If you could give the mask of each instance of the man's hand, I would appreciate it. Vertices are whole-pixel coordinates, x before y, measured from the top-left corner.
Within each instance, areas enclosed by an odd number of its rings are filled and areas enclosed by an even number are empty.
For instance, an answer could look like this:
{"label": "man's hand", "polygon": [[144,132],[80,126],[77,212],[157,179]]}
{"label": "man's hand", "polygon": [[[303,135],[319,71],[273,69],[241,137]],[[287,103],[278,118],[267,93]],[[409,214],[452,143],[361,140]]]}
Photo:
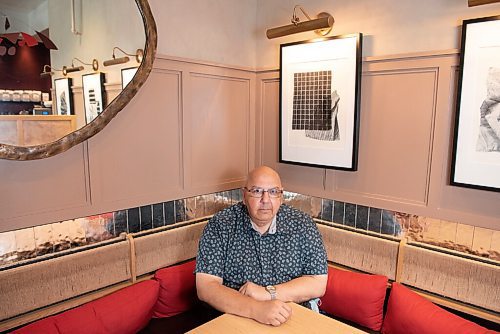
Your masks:
{"label": "man's hand", "polygon": [[279,300],[273,300],[271,301],[267,301],[259,302],[260,305],[254,309],[254,313],[252,316],[252,318],[264,324],[275,326],[279,326],[284,323],[291,317],[292,311],[291,307],[285,303]]}
{"label": "man's hand", "polygon": [[267,301],[271,300],[271,295],[265,289],[265,288],[254,283],[249,281],[248,280],[245,284],[240,287],[239,292],[244,295],[251,297],[256,300],[263,301]]}

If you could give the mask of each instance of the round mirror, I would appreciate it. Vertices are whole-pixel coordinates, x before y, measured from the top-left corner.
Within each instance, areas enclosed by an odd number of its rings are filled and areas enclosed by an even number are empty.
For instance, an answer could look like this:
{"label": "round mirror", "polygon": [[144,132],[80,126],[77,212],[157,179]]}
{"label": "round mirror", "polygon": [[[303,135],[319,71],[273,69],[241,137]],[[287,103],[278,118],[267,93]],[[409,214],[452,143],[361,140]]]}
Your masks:
{"label": "round mirror", "polygon": [[0,0],[0,123],[0,158],[15,160],[31,160],[49,157],[62,152],[88,139],[103,129],[120,110],[128,103],[145,81],[152,69],[157,41],[156,25],[147,0]]}

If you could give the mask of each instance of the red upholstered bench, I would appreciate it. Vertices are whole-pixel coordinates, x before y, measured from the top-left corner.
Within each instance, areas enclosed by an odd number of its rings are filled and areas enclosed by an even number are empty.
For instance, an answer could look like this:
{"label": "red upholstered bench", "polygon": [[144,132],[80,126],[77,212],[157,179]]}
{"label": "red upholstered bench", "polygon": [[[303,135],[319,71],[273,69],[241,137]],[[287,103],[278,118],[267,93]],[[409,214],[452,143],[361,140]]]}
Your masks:
{"label": "red upholstered bench", "polygon": [[[150,334],[163,333],[184,333],[218,316],[220,312],[207,307],[196,298],[194,267],[194,260],[182,264],[158,270],[153,278],[133,285],[91,302],[59,314],[43,319],[14,331],[19,334],[29,333],[58,334],[101,333],[121,334],[132,333]],[[383,312],[387,288],[387,277],[344,271],[330,267],[327,288],[320,307],[321,311],[372,332],[381,330],[385,334],[407,334],[468,333],[475,334],[496,333],[444,310],[400,284],[394,283],[390,294],[387,312],[384,319]]]}
{"label": "red upholstered bench", "polygon": [[36,333],[51,334],[59,334],[100,333],[117,334],[136,333],[147,324],[152,315],[153,307],[157,301],[160,284],[154,280],[147,280],[125,288],[106,296],[73,309],[64,312],[38,321],[14,331],[13,333],[20,334],[32,334]]}
{"label": "red upholstered bench", "polygon": [[384,304],[386,296],[388,280],[386,276],[365,274],[347,271],[329,267],[327,288],[325,294],[321,299],[320,309],[328,314],[333,315],[334,317],[346,320],[365,328],[375,331],[379,331],[382,325]]}
{"label": "red upholstered bench", "polygon": [[220,315],[220,313],[201,304],[197,298],[196,294],[194,269],[195,260],[182,264],[158,270],[153,278],[122,289],[111,294],[62,313],[42,319],[14,331],[17,334],[57,334],[102,333],[112,334],[143,333],[183,333],[200,325]]}
{"label": "red upholstered bench", "polygon": [[389,299],[387,311],[382,329],[382,334],[440,334],[444,333],[465,334],[475,334],[498,333],[480,326],[470,321],[464,319],[443,309],[421,296],[400,284],[393,283]]}

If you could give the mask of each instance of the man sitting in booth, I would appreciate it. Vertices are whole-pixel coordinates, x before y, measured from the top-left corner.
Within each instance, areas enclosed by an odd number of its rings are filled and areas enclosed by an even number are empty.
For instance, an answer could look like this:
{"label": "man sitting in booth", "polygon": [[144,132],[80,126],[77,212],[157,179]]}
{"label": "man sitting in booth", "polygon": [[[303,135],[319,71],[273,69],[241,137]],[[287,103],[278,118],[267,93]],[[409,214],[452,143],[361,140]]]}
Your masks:
{"label": "man sitting in booth", "polygon": [[302,212],[282,203],[283,191],[279,175],[270,167],[262,166],[250,171],[243,191],[243,201],[219,212],[207,223],[200,241],[196,264],[196,285],[198,298],[220,311],[254,319],[262,323],[277,326],[287,321],[291,314],[291,307],[284,302],[296,302],[317,311],[318,298],[325,293],[328,271],[326,254],[320,233],[311,218]]}

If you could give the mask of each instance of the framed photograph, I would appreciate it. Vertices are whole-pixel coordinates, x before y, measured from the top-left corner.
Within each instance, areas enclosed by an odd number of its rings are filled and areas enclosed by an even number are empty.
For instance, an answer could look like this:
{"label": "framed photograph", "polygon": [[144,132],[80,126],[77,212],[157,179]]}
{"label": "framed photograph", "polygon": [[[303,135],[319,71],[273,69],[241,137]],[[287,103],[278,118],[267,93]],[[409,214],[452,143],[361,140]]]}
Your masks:
{"label": "framed photograph", "polygon": [[495,191],[500,192],[500,16],[463,20],[461,47],[460,74],[458,83],[457,106],[455,120],[454,140],[450,181],[451,185]]}
{"label": "framed photograph", "polygon": [[316,41],[307,41],[284,44],[280,46],[280,133],[279,162],[293,164],[350,171],[357,171],[357,160],[359,129],[362,33],[348,35],[336,36]]}
{"label": "framed photograph", "polygon": [[122,91],[124,89],[133,78],[135,75],[137,71],[138,67],[133,67],[129,68],[125,68],[121,70],[122,87]]}
{"label": "framed photograph", "polygon": [[54,80],[54,91],[55,97],[56,115],[74,115],[73,106],[73,97],[71,92],[72,80],[71,78],[62,78]]}
{"label": "framed photograph", "polygon": [[96,118],[103,110],[105,106],[104,101],[104,73],[93,73],[91,74],[87,74],[82,76],[83,95],[84,101],[84,106],[86,121],[87,124]]}

